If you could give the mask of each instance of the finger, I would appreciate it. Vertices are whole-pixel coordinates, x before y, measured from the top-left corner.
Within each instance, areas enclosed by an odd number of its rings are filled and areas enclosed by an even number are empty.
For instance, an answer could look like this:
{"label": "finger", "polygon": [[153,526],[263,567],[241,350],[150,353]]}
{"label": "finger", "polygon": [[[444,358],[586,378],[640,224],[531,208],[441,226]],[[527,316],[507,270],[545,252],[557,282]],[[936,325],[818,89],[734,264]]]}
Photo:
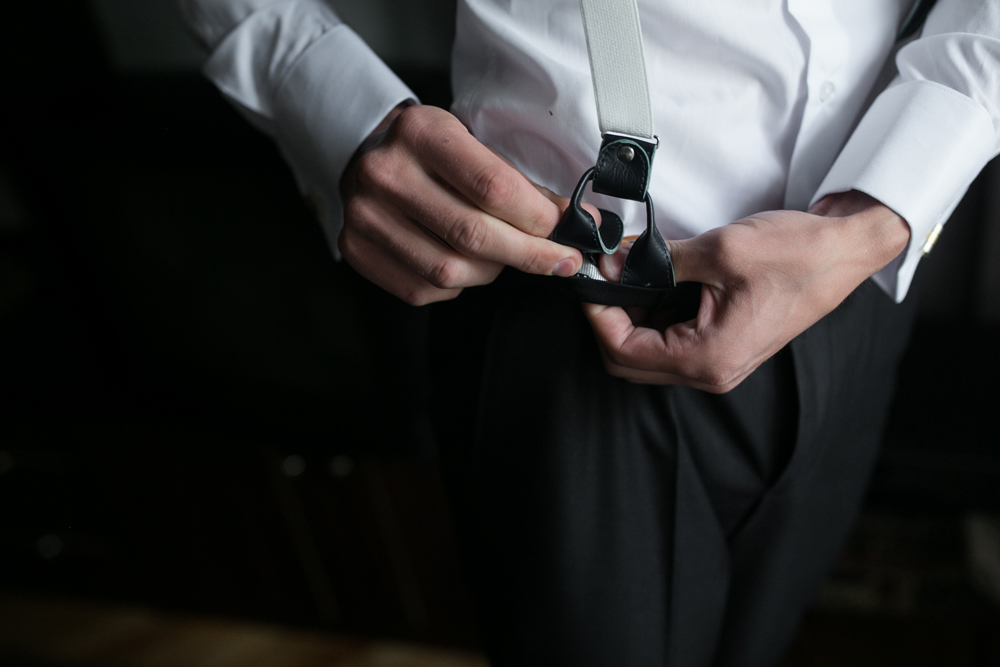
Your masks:
{"label": "finger", "polygon": [[690,247],[689,241],[667,241],[666,244],[669,252],[674,275],[675,282],[697,281],[693,276],[700,275],[700,255]]}
{"label": "finger", "polygon": [[[537,190],[529,180],[510,164],[482,144],[459,124],[460,132],[450,123],[441,123],[431,130],[419,132],[415,140],[420,144],[417,153],[424,166],[430,171],[440,176],[474,205],[526,233],[543,238],[549,236],[559,221],[559,210],[556,205]],[[399,131],[406,131],[405,122]],[[404,113],[400,120],[408,118]]]}
{"label": "finger", "polygon": [[[571,203],[571,199],[558,194],[546,187],[538,184],[529,179],[529,183],[534,187],[546,198],[553,203],[559,208],[560,218]],[[594,205],[584,202],[580,205],[590,213],[599,228],[601,223],[601,215],[599,210]],[[492,147],[487,146],[488,149],[512,168],[516,169],[516,166],[504,156]]]}
{"label": "finger", "polygon": [[610,375],[638,384],[662,385],[675,384],[684,384],[683,379],[669,374],[628,368],[614,363],[608,355],[604,347],[599,345],[600,352],[605,368]]}
{"label": "finger", "polygon": [[601,255],[599,262],[599,267],[603,275],[608,281],[617,283],[621,281],[625,260],[634,243],[625,243],[613,255]]}
{"label": "finger", "polygon": [[450,289],[489,284],[497,277],[503,268],[503,264],[462,255],[436,238],[424,228],[392,208],[366,204],[363,199],[351,202],[350,217],[354,231],[385,250],[431,284],[442,289]]}
{"label": "finger", "polygon": [[694,322],[673,325],[663,332],[643,327],[635,327],[624,309],[585,303],[584,311],[593,328],[599,343],[604,346],[610,359],[619,366],[674,375],[684,379],[684,383],[693,386],[724,384],[715,377],[706,377],[698,363],[704,353],[704,341]]}
{"label": "finger", "polygon": [[701,309],[696,320],[672,325],[661,332],[650,328],[634,326],[625,311],[619,308],[584,304],[584,311],[593,328],[598,341],[606,348],[609,357],[615,364],[629,368],[668,374],[679,377],[681,384],[716,393],[728,391],[740,383],[758,366],[777,350],[766,351],[751,358],[742,357],[739,338],[745,327],[734,326],[725,315],[718,315],[719,310],[713,290],[705,285],[702,289]]}
{"label": "finger", "polygon": [[[559,195],[547,188],[538,184],[532,183],[541,193],[558,207],[560,212],[560,218],[565,211],[569,206],[571,202],[570,198]],[[589,213],[594,219],[599,228],[602,221],[602,217],[599,209],[595,206],[589,203],[583,202],[580,206]]]}
{"label": "finger", "polygon": [[630,368],[613,363],[602,348],[602,355],[605,360],[605,367],[609,374],[637,384],[664,385],[669,384],[687,386],[712,393],[725,393],[739,385],[750,373],[749,371],[738,376],[723,385],[712,385],[680,376],[667,373]]}
{"label": "finger", "polygon": [[564,213],[571,201],[569,198],[559,195],[548,188],[532,182],[532,185],[546,198],[558,207],[560,214]]}
{"label": "finger", "polygon": [[439,237],[455,250],[463,255],[511,266],[525,272],[542,275],[572,276],[576,273],[582,263],[582,256],[579,251],[526,233],[472,205],[442,187],[417,165],[410,165],[398,179],[406,186],[388,188],[387,193],[391,201],[405,213]]}
{"label": "finger", "polygon": [[[570,204],[570,198],[559,195],[546,187],[529,180],[529,181],[541,194],[552,202],[559,208],[560,218]],[[589,212],[594,219],[599,228],[601,224],[601,216],[600,211],[595,205],[584,202],[580,205]],[[492,147],[487,146],[488,149],[510,167],[516,169],[515,165],[498,151]]]}
{"label": "finger", "polygon": [[463,290],[459,288],[447,289],[440,289],[431,284],[385,250],[352,230],[345,227],[338,241],[338,246],[346,261],[362,276],[411,305],[419,306],[455,298]]}

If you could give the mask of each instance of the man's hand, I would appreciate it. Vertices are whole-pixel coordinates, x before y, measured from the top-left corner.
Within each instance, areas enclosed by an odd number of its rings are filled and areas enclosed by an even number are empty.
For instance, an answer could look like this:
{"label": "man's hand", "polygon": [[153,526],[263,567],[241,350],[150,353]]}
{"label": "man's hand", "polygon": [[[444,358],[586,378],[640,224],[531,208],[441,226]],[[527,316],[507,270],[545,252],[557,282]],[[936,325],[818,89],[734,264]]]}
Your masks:
{"label": "man's hand", "polygon": [[[868,195],[856,191],[825,197],[808,212],[772,211],[752,216],[685,241],[668,242],[678,280],[704,283],[697,319],[658,330],[636,325],[622,308],[585,304],[584,310],[595,331],[609,373],[640,383],[682,384],[716,393],[728,392],[786,344],[839,305],[856,287],[899,255],[909,241],[909,227],[900,216]],[[614,281],[621,272],[622,254],[602,262],[602,270]]]}
{"label": "man's hand", "polygon": [[454,298],[464,287],[491,283],[506,264],[532,274],[574,276],[583,261],[579,251],[546,240],[558,222],[566,200],[532,184],[506,161],[477,141],[453,115],[432,106],[399,106],[385,118],[348,165],[340,184],[345,203],[345,223],[337,244],[348,263],[368,279],[414,306]]}

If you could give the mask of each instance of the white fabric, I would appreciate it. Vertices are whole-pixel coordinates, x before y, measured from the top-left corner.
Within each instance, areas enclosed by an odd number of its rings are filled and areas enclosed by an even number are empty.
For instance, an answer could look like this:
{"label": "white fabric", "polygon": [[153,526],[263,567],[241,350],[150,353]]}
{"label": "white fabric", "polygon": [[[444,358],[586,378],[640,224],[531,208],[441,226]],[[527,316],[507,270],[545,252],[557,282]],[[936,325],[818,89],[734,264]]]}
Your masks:
{"label": "white fabric", "polygon": [[321,0],[181,0],[181,8],[186,20],[211,53],[204,72],[255,126],[272,136],[292,168],[301,191],[313,206],[335,256],[340,257],[336,242],[344,217],[338,182],[352,154],[391,109],[415,96],[338,16]]}
{"label": "white fabric", "polygon": [[[919,80],[892,87],[884,93],[866,115],[821,185],[814,200],[828,193],[854,189],[872,194],[907,220],[913,233],[909,247],[891,266],[875,275],[875,281],[889,293],[906,292],[913,277],[926,235],[940,222],[945,222],[976,175],[995,149],[990,140],[993,128],[987,111],[969,98],[939,84]],[[897,172],[900,163],[908,165],[903,180]]]}
{"label": "white fabric", "polygon": [[635,0],[580,0],[596,102],[596,107],[601,134],[610,131],[646,138],[653,138],[653,118],[650,103],[639,17]]}
{"label": "white fabric", "polygon": [[[848,143],[848,135],[911,2],[905,0],[638,0],[653,118],[660,143],[650,188],[661,232],[669,239],[686,238],[765,209],[804,208],[827,192],[859,188],[896,209],[912,227],[910,248],[875,278],[897,300],[905,296],[925,235],[949,214],[970,180],[1000,148],[1000,1],[939,0],[921,36],[897,54],[900,75],[895,85],[877,99]],[[343,166],[371,128],[397,103],[412,95],[345,27],[334,31],[330,11],[318,0],[185,0],[190,22],[214,52],[207,72],[257,124],[276,135],[304,187],[327,204],[325,227],[334,248],[341,213],[337,185]],[[459,0],[453,63],[454,112],[482,142],[500,151],[531,179],[567,196],[597,155],[600,134],[579,0]],[[640,233],[645,221],[642,204],[597,196],[592,201],[623,215],[627,235]],[[229,41],[245,48],[220,48]]]}

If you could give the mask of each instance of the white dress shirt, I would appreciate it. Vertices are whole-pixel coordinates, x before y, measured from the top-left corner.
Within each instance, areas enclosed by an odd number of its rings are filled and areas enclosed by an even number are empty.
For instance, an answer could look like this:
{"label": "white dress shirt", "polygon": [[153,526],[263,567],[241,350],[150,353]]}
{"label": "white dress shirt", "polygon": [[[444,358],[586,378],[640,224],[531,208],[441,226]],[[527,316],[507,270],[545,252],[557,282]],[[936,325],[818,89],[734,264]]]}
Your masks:
{"label": "white dress shirt", "polygon": [[[667,239],[687,238],[759,211],[783,208],[803,210],[826,194],[856,189],[869,194],[898,212],[912,228],[910,246],[874,278],[888,294],[903,300],[927,239],[940,229],[976,175],[1000,149],[1000,0],[938,0],[919,37],[897,53],[898,76],[856,123],[873,84],[892,47],[909,0],[638,0],[656,133],[660,140],[650,186],[659,228]],[[393,107],[414,95],[321,0],[180,0],[188,22],[212,53],[205,72],[253,123],[276,139],[305,193],[319,205],[320,218],[334,252],[343,214],[338,185],[344,166],[361,142]],[[499,150],[531,180],[567,196],[584,170],[594,164],[600,140],[579,0],[459,0],[453,60],[453,111],[480,141]],[[628,235],[639,233],[645,224],[642,204],[592,195],[591,201],[622,214]]]}

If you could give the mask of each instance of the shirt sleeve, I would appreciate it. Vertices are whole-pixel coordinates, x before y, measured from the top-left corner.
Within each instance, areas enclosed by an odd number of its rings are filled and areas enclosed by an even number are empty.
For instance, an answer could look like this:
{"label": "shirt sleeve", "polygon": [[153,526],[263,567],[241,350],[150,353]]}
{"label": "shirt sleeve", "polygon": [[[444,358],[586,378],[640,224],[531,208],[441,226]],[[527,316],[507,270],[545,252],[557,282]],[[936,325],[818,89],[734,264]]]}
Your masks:
{"label": "shirt sleeve", "polygon": [[337,239],[342,223],[343,210],[338,181],[352,155],[368,135],[397,104],[416,97],[371,50],[322,0],[179,0],[185,20],[210,53],[204,73],[252,124],[273,137],[294,173],[301,192],[313,204],[334,255],[339,257]]}
{"label": "shirt sleeve", "polygon": [[899,76],[873,103],[846,144],[815,195],[813,203],[827,194],[857,189],[881,201],[903,217],[911,228],[910,244],[902,254],[872,278],[899,302],[905,297],[924,249],[930,246],[971,183],[987,162],[1000,152],[1000,3],[993,0],[939,0],[927,19],[920,38],[899,49],[896,59]]}

